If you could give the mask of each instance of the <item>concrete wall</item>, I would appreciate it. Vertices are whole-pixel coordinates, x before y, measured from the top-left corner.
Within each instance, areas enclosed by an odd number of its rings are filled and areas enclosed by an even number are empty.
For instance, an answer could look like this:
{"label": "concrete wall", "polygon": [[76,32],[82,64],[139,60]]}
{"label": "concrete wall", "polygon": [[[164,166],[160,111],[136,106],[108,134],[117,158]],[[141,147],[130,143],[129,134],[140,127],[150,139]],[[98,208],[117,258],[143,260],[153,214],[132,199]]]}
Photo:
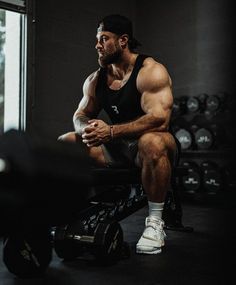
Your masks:
{"label": "concrete wall", "polygon": [[153,55],[168,68],[173,80],[174,92],[174,96],[183,95],[195,95],[199,93],[213,93],[223,91],[233,92],[232,59],[232,34],[233,18],[231,12],[232,1],[216,0],[186,0],[176,1],[172,0],[160,1],[147,1],[141,0],[137,2],[137,26],[138,36],[143,42],[142,50]]}

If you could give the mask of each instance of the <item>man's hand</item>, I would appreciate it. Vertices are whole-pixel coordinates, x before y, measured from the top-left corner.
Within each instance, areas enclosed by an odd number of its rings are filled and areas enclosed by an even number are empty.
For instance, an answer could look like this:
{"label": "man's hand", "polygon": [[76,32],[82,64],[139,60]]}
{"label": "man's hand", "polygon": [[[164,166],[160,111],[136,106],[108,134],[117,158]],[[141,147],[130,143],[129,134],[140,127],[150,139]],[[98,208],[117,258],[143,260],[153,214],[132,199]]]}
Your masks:
{"label": "man's hand", "polygon": [[82,132],[82,141],[89,147],[98,146],[111,140],[110,127],[110,126],[103,121],[102,120],[92,119],[94,120],[89,120],[88,123],[89,125],[84,128]]}

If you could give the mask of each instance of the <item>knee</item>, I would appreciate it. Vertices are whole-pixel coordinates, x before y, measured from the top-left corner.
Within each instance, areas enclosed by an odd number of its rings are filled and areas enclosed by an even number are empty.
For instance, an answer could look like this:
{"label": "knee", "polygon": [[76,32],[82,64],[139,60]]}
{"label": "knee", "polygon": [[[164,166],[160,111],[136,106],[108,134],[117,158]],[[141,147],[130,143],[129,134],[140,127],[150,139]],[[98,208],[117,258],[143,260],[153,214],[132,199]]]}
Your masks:
{"label": "knee", "polygon": [[77,140],[76,136],[77,138],[77,136],[75,132],[69,132],[65,134],[64,134],[60,136],[59,136],[57,140],[59,141],[68,142],[76,142]]}
{"label": "knee", "polygon": [[148,133],[140,137],[138,145],[139,151],[139,155],[142,160],[148,160],[149,162],[154,161],[152,162],[158,161],[160,157],[167,156],[167,147],[165,141],[162,136],[161,134],[153,133]]}

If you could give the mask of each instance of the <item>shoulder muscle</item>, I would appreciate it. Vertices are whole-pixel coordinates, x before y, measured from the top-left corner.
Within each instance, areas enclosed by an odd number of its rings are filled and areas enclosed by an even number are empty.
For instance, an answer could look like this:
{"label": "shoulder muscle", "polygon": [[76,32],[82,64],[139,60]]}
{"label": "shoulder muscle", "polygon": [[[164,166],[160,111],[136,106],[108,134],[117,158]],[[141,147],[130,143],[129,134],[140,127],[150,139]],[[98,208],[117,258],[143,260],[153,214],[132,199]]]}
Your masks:
{"label": "shoulder muscle", "polygon": [[96,70],[96,71],[89,75],[86,79],[83,85],[83,91],[84,95],[88,95],[90,96],[94,94],[95,94],[95,90],[98,78],[99,72],[99,70]]}
{"label": "shoulder muscle", "polygon": [[142,93],[146,91],[152,92],[156,92],[161,89],[165,87],[171,87],[171,80],[169,75],[165,67],[161,64],[157,62],[153,59],[151,58],[147,58],[144,62],[144,64],[142,68],[139,73],[137,80],[137,86],[138,90]]}

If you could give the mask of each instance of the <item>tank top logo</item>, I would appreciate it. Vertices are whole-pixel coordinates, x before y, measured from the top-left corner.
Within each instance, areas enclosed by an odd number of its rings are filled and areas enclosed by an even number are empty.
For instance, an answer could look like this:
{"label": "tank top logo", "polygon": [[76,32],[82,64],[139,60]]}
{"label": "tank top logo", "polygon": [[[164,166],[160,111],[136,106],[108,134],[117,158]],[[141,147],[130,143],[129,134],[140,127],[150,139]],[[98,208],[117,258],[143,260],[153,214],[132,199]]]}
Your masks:
{"label": "tank top logo", "polygon": [[113,111],[117,114],[119,114],[119,111],[116,105],[112,105],[111,108],[112,106]]}

